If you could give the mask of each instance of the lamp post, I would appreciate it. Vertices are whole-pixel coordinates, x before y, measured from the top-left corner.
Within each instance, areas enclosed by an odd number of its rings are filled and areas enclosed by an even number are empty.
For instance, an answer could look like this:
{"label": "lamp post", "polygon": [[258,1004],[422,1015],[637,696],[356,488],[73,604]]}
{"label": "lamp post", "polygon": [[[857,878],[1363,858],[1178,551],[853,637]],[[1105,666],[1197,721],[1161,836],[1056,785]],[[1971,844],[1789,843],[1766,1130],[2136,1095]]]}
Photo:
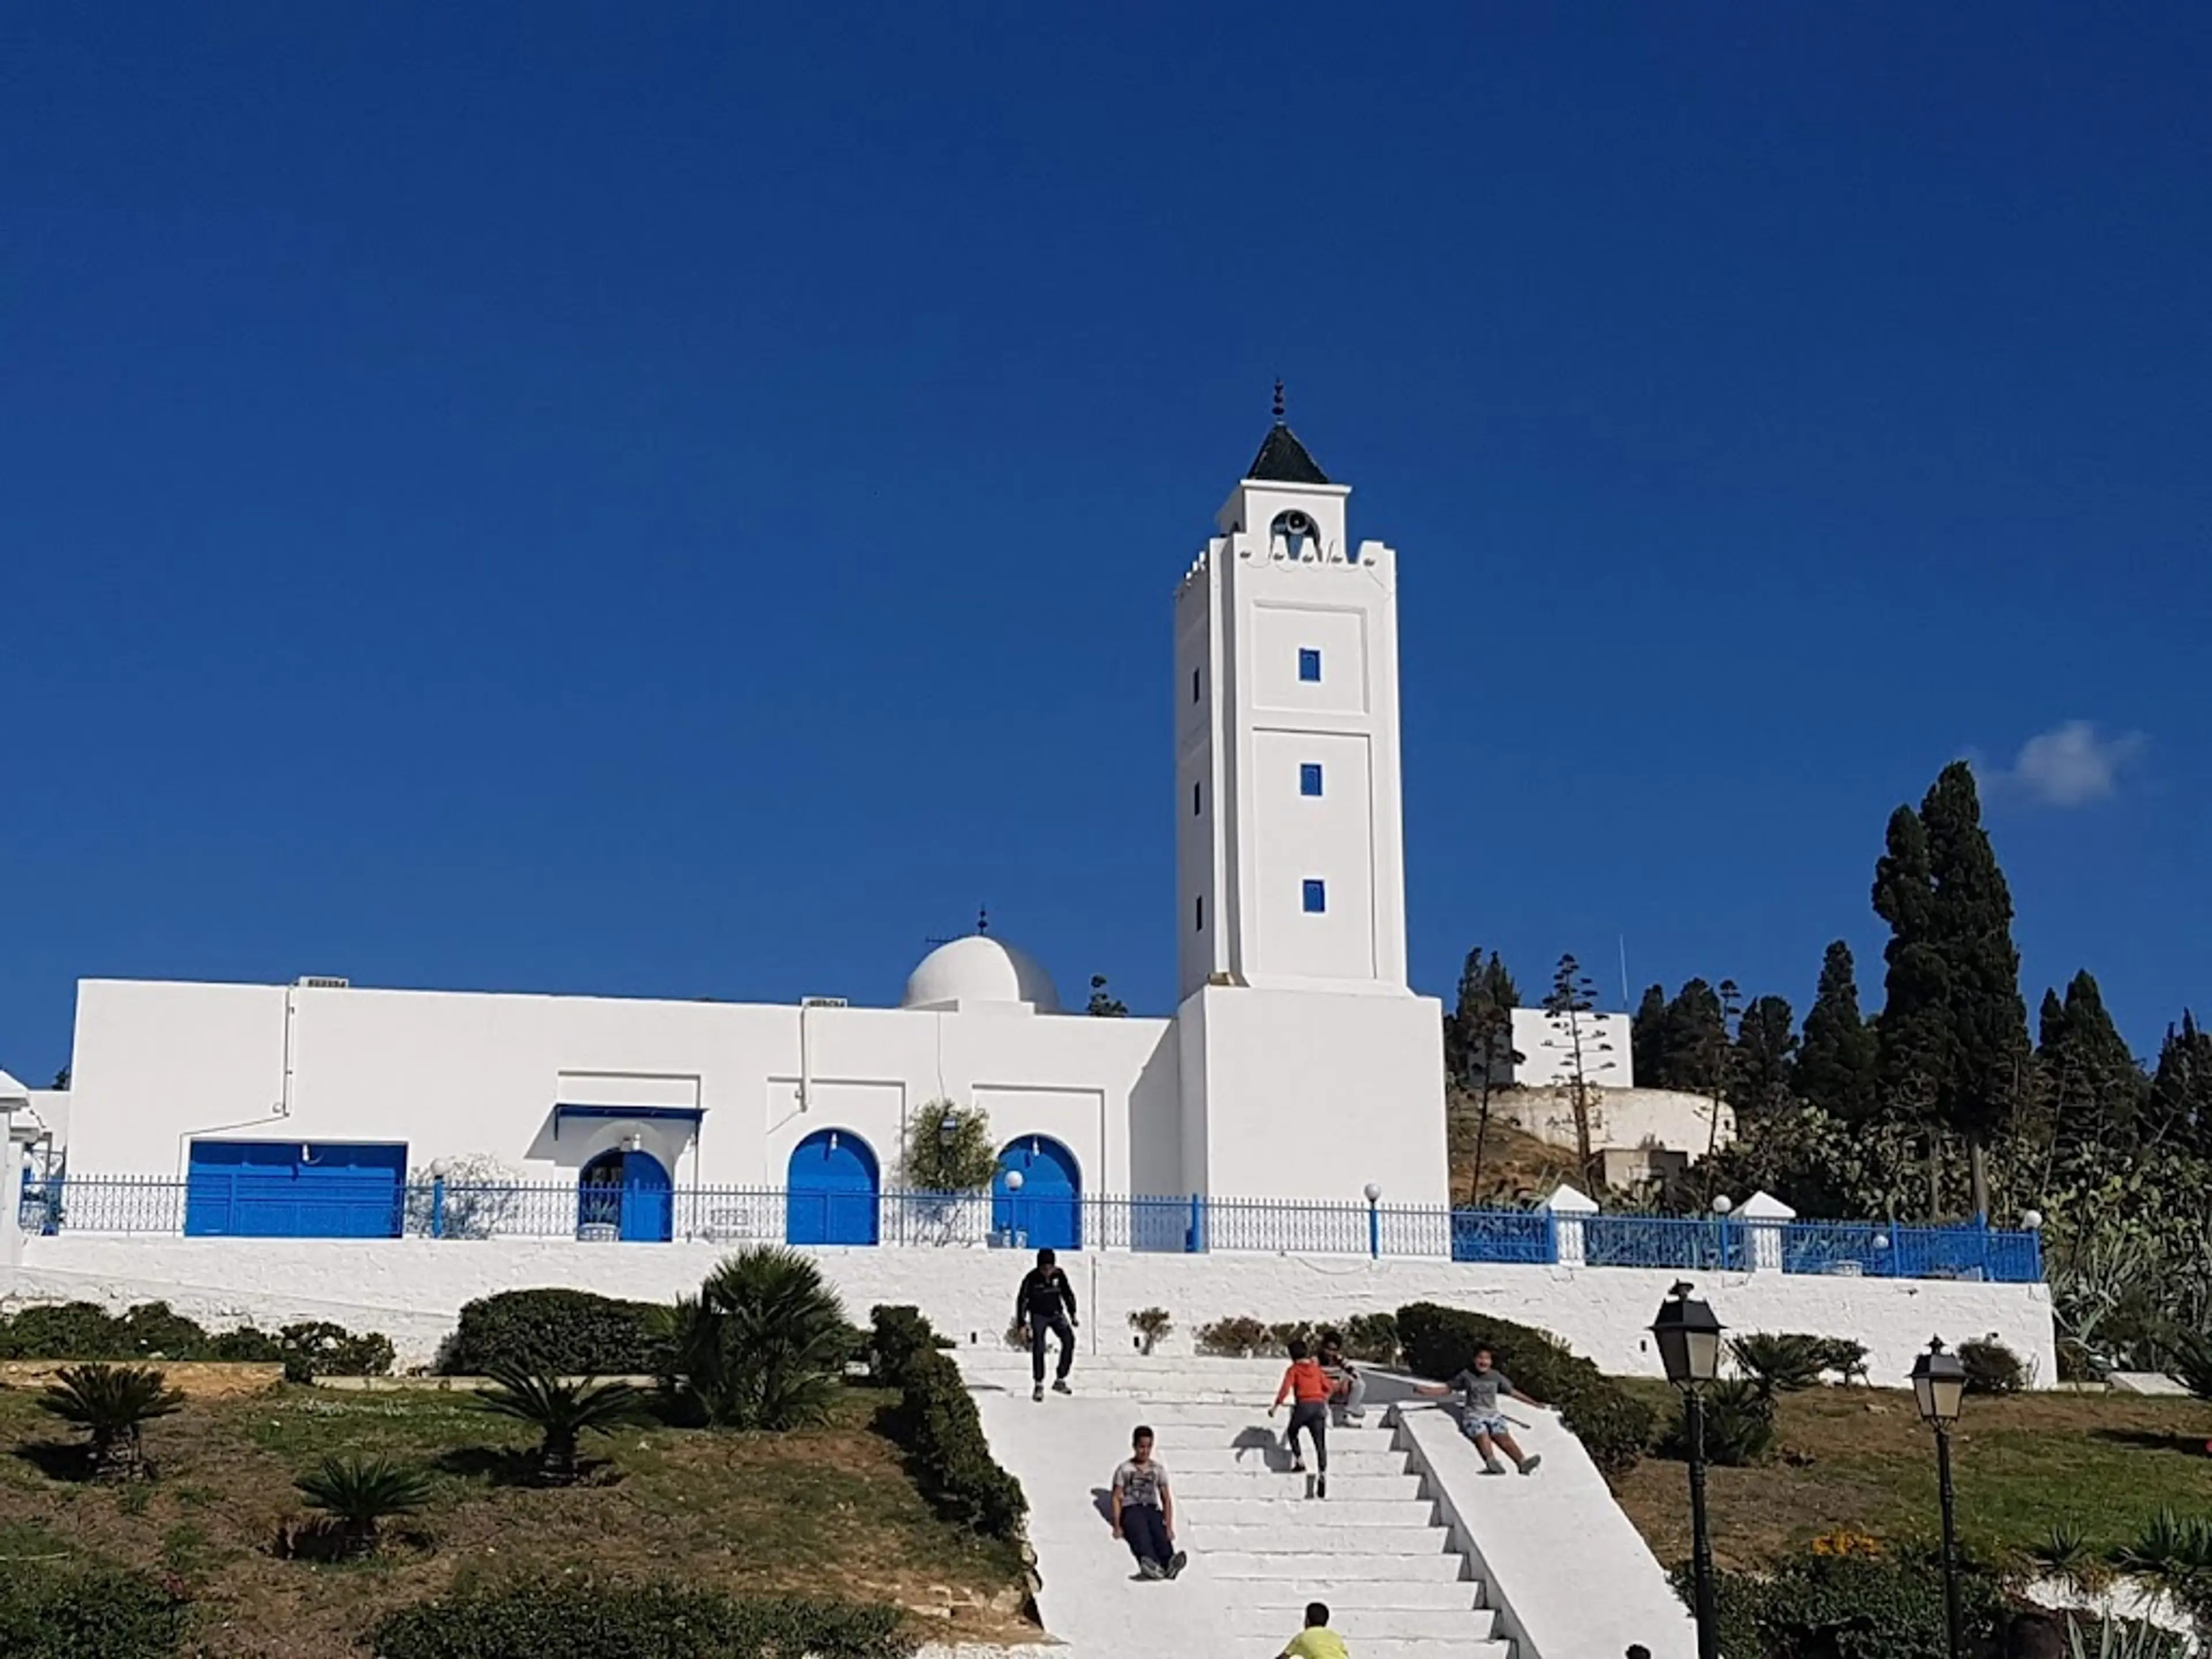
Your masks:
{"label": "lamp post", "polygon": [[1963,1635],[1956,1564],[1954,1497],[1949,1452],[1950,1431],[1961,1414],[1966,1377],[1964,1364],[1938,1338],[1932,1339],[1928,1350],[1917,1357],[1910,1375],[1919,1413],[1934,1431],[1937,1451],[1948,1644],[1950,1659],[1961,1659]]}
{"label": "lamp post", "polygon": [[1379,1203],[1383,1190],[1378,1182],[1369,1182],[1364,1188],[1369,1208],[1369,1236],[1371,1259],[1379,1259]]}
{"label": "lamp post", "polygon": [[1694,1613],[1699,1659],[1717,1659],[1717,1617],[1705,1494],[1705,1420],[1702,1390],[1717,1378],[1723,1328],[1707,1304],[1693,1298],[1689,1281],[1677,1281],[1650,1328],[1668,1381],[1684,1393],[1687,1431],[1689,1475],[1693,1528]]}

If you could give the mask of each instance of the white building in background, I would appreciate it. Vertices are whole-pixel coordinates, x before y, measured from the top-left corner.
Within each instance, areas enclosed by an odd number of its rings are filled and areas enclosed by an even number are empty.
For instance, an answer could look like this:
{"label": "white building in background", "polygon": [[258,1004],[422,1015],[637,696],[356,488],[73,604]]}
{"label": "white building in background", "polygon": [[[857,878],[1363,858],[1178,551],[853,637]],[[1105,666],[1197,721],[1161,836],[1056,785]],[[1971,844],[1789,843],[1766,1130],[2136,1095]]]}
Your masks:
{"label": "white building in background", "polygon": [[1374,1186],[1393,1204],[1442,1205],[1448,1198],[1439,1005],[1407,988],[1399,761],[1396,554],[1348,537],[1346,487],[1330,483],[1279,417],[1175,597],[1179,1010],[1168,1020],[1069,1015],[1042,966],[985,932],[937,948],[914,969],[896,1009],[373,989],[312,978],[287,986],[90,980],[79,985],[65,1148],[69,1176],[186,1176],[185,1232],[305,1236],[388,1231],[405,1174],[488,1159],[534,1182],[576,1188],[584,1224],[640,1239],[760,1231],[742,1195],[686,1201],[687,1188],[788,1188],[778,1229],[796,1243],[870,1243],[915,1120],[948,1102],[985,1108],[1002,1146],[1000,1203],[1023,1206],[1030,1243],[1182,1245],[1187,1206],[1127,1212],[1129,1237],[1104,1238],[1084,1193],[1354,1200]]}

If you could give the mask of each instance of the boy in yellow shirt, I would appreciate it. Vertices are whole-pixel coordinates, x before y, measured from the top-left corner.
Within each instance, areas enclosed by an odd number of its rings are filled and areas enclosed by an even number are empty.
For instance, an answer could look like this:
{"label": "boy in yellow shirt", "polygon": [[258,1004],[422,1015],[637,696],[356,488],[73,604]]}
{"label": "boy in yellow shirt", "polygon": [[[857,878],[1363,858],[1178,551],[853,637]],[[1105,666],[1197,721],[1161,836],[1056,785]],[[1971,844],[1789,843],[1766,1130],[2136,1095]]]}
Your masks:
{"label": "boy in yellow shirt", "polygon": [[1328,1627],[1331,1612],[1326,1605],[1318,1601],[1307,1605],[1304,1628],[1285,1649],[1279,1659],[1349,1659],[1348,1650],[1341,1638]]}

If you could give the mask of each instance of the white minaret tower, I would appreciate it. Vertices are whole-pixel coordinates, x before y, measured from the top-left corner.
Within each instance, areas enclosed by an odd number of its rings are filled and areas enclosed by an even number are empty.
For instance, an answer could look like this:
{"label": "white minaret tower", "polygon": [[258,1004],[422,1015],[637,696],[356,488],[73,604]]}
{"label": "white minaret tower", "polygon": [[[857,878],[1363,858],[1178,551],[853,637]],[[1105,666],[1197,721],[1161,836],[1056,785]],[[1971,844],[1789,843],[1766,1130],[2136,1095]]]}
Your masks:
{"label": "white minaret tower", "polygon": [[1380,543],[1352,544],[1345,526],[1348,487],[1331,483],[1283,420],[1279,386],[1274,427],[1218,517],[1217,534],[1185,580],[1176,602],[1182,994],[1211,983],[1406,994],[1406,969],[1396,647],[1395,554]]}
{"label": "white minaret tower", "polygon": [[1196,1188],[1223,1196],[1345,1196],[1378,1183],[1389,1200],[1442,1202],[1446,1194],[1440,1006],[1407,989],[1400,765],[1395,553],[1380,542],[1352,543],[1345,523],[1349,488],[1332,483],[1285,422],[1279,382],[1273,428],[1216,520],[1218,531],[1184,578],[1176,600],[1176,800],[1185,1165]]}

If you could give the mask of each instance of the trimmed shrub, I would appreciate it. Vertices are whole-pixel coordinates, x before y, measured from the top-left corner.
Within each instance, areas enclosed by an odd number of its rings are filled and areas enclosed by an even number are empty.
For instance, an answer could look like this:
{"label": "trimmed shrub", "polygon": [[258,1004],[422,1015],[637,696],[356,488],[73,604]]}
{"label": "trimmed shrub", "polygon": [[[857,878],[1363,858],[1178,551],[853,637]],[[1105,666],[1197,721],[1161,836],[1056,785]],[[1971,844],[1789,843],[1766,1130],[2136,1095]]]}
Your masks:
{"label": "trimmed shrub", "polygon": [[926,1319],[912,1307],[878,1307],[872,1311],[876,1330],[875,1375],[901,1396],[885,1415],[890,1433],[907,1450],[916,1484],[945,1516],[985,1536],[1011,1540],[1019,1537],[1027,1505],[1019,1483],[991,1456],[976,1408],[956,1362],[942,1350]]}
{"label": "trimmed shrub", "polygon": [[2022,1362],[2014,1352],[1993,1336],[1961,1344],[1957,1354],[1966,1372],[1966,1392],[1971,1395],[2002,1395],[2019,1393],[2027,1384],[2027,1372]]}
{"label": "trimmed shrub", "polygon": [[[1757,1574],[1722,1571],[1716,1581],[1721,1651],[1732,1655],[1819,1654],[1839,1659],[1945,1659],[1948,1647],[1943,1581],[1940,1565],[1929,1559],[1850,1553],[1794,1556]],[[2001,1636],[2010,1614],[2000,1582],[1968,1564],[1961,1572],[1961,1602],[1970,1652]],[[1686,1602],[1691,1595],[1691,1571],[1684,1565],[1674,1576]]]}
{"label": "trimmed shrub", "polygon": [[625,1585],[585,1583],[528,1583],[416,1603],[386,1617],[374,1630],[374,1651],[384,1659],[904,1659],[916,1648],[896,1607],[803,1598],[732,1598],[714,1590],[668,1583]]}
{"label": "trimmed shrub", "polygon": [[1386,1365],[1397,1364],[1401,1348],[1395,1316],[1384,1312],[1356,1315],[1336,1328],[1346,1358]]}
{"label": "trimmed shrub", "polygon": [[98,1305],[82,1301],[61,1304],[26,1307],[0,1322],[0,1358],[20,1359],[118,1359],[130,1357],[122,1347],[120,1322]]}
{"label": "trimmed shrub", "polygon": [[287,1358],[281,1340],[250,1325],[217,1334],[209,1340],[203,1357],[212,1360],[238,1363],[282,1363]]}
{"label": "trimmed shrub", "polygon": [[1395,1323],[1407,1367],[1423,1376],[1443,1380],[1470,1366],[1477,1349],[1490,1348],[1497,1365],[1523,1391],[1559,1408],[1565,1426],[1581,1441],[1602,1472],[1613,1476],[1633,1468],[1650,1443],[1656,1424],[1652,1409],[1600,1372],[1594,1363],[1574,1354],[1550,1334],[1505,1320],[1422,1302],[1399,1309]]}
{"label": "trimmed shrub", "polygon": [[395,1352],[388,1337],[374,1332],[355,1333],[329,1322],[307,1322],[284,1326],[276,1339],[288,1381],[303,1384],[322,1376],[371,1376],[389,1374]]}
{"label": "trimmed shrub", "polygon": [[1281,1346],[1274,1328],[1250,1316],[1236,1316],[1201,1325],[1194,1333],[1194,1346],[1199,1354],[1216,1357],[1249,1358]]}
{"label": "trimmed shrub", "polygon": [[667,1369],[668,1344],[657,1324],[664,1310],[653,1304],[617,1299],[568,1288],[550,1287],[501,1292],[465,1304],[456,1329],[441,1352],[437,1370],[447,1375],[487,1375],[497,1368],[565,1376],[659,1376]]}
{"label": "trimmed shrub", "polygon": [[[1743,1467],[1762,1462],[1771,1452],[1776,1434],[1774,1399],[1762,1383],[1749,1379],[1717,1382],[1705,1391],[1705,1453],[1708,1462],[1717,1466]],[[1682,1399],[1659,1448],[1660,1455],[1686,1462],[1688,1451],[1687,1398]]]}
{"label": "trimmed shrub", "polygon": [[34,1571],[0,1573],[0,1651],[12,1659],[159,1659],[178,1652],[185,1632],[188,1607],[146,1575],[130,1571],[42,1565]]}

